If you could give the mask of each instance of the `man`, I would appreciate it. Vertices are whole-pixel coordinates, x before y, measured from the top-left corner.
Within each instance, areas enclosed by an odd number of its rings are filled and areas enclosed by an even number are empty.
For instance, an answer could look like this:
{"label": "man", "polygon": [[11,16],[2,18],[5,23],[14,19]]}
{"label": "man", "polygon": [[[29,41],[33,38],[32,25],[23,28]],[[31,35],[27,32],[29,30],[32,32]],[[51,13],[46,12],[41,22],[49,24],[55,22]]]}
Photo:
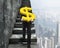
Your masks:
{"label": "man", "polygon": [[[26,17],[26,15],[21,14],[21,20],[23,23],[22,22],[23,26],[23,33],[22,43],[25,44],[23,42],[25,42],[25,36],[27,32],[27,48],[30,48],[31,40],[31,25],[33,21],[34,20],[32,20],[28,22],[23,19],[22,16]],[[32,12],[30,11],[29,11],[30,13]]]}

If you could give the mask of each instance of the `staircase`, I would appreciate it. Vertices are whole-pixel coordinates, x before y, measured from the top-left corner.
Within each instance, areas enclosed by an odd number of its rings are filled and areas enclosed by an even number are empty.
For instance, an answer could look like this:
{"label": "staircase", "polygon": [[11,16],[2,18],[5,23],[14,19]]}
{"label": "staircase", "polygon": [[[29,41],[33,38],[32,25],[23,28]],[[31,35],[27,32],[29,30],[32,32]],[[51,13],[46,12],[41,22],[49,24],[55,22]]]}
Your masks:
{"label": "staircase", "polygon": [[[12,36],[10,38],[9,43],[12,44],[16,44],[20,42],[22,40],[20,40],[22,37],[23,32],[22,29],[23,28],[22,21],[20,19],[20,15],[18,15],[16,19],[16,22],[14,26],[13,33],[12,31]],[[31,30],[31,42],[36,42],[37,41],[35,33],[34,23],[32,23]],[[22,3],[21,8],[23,6],[27,6],[31,7],[30,2],[29,0],[23,0]],[[27,41],[27,34],[26,37],[25,41]]]}

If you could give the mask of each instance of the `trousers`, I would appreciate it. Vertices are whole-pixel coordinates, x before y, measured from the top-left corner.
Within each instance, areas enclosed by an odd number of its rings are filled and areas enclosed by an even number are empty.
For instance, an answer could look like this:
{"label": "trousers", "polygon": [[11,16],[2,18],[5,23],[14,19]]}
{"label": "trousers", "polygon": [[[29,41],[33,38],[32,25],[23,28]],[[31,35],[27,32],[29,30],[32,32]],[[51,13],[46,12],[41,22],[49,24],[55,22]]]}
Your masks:
{"label": "trousers", "polygon": [[27,32],[27,42],[28,48],[30,46],[31,42],[31,22],[27,22],[23,21],[23,37],[25,40],[25,36]]}

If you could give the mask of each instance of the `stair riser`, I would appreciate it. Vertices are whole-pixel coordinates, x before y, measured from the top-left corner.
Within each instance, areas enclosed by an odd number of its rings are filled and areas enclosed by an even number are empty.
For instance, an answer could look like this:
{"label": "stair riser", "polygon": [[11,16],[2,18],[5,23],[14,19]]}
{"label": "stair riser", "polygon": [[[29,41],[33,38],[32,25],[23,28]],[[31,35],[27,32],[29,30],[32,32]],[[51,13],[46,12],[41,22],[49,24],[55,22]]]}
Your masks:
{"label": "stair riser", "polygon": [[[21,24],[16,24],[15,23],[14,28],[22,28],[24,26]],[[34,27],[34,24],[32,24],[31,27]]]}
{"label": "stair riser", "polygon": [[[13,30],[12,34],[23,34],[23,31],[21,30]],[[33,30],[32,29],[31,34],[34,34],[35,32],[35,30]]]}
{"label": "stair riser", "polygon": [[[9,44],[17,44],[22,41],[19,39],[10,39],[9,42]],[[37,40],[35,39],[31,39],[31,42],[37,42]],[[27,42],[27,39],[24,40]]]}

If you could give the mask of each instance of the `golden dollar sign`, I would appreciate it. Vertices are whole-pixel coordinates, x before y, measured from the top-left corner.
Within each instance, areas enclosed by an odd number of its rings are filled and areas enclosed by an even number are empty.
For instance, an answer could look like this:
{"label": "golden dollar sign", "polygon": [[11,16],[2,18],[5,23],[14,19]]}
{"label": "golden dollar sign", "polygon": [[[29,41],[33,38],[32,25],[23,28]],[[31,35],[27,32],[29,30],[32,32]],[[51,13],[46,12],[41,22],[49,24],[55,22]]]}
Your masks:
{"label": "golden dollar sign", "polygon": [[[35,17],[35,14],[31,13],[29,11],[31,11],[33,9],[29,7],[24,7],[20,9],[20,12],[21,14],[25,15],[25,16],[22,16],[22,18],[25,21],[29,22],[29,21],[31,21],[31,20],[35,20],[36,17]],[[26,17],[25,17],[26,16]]]}

